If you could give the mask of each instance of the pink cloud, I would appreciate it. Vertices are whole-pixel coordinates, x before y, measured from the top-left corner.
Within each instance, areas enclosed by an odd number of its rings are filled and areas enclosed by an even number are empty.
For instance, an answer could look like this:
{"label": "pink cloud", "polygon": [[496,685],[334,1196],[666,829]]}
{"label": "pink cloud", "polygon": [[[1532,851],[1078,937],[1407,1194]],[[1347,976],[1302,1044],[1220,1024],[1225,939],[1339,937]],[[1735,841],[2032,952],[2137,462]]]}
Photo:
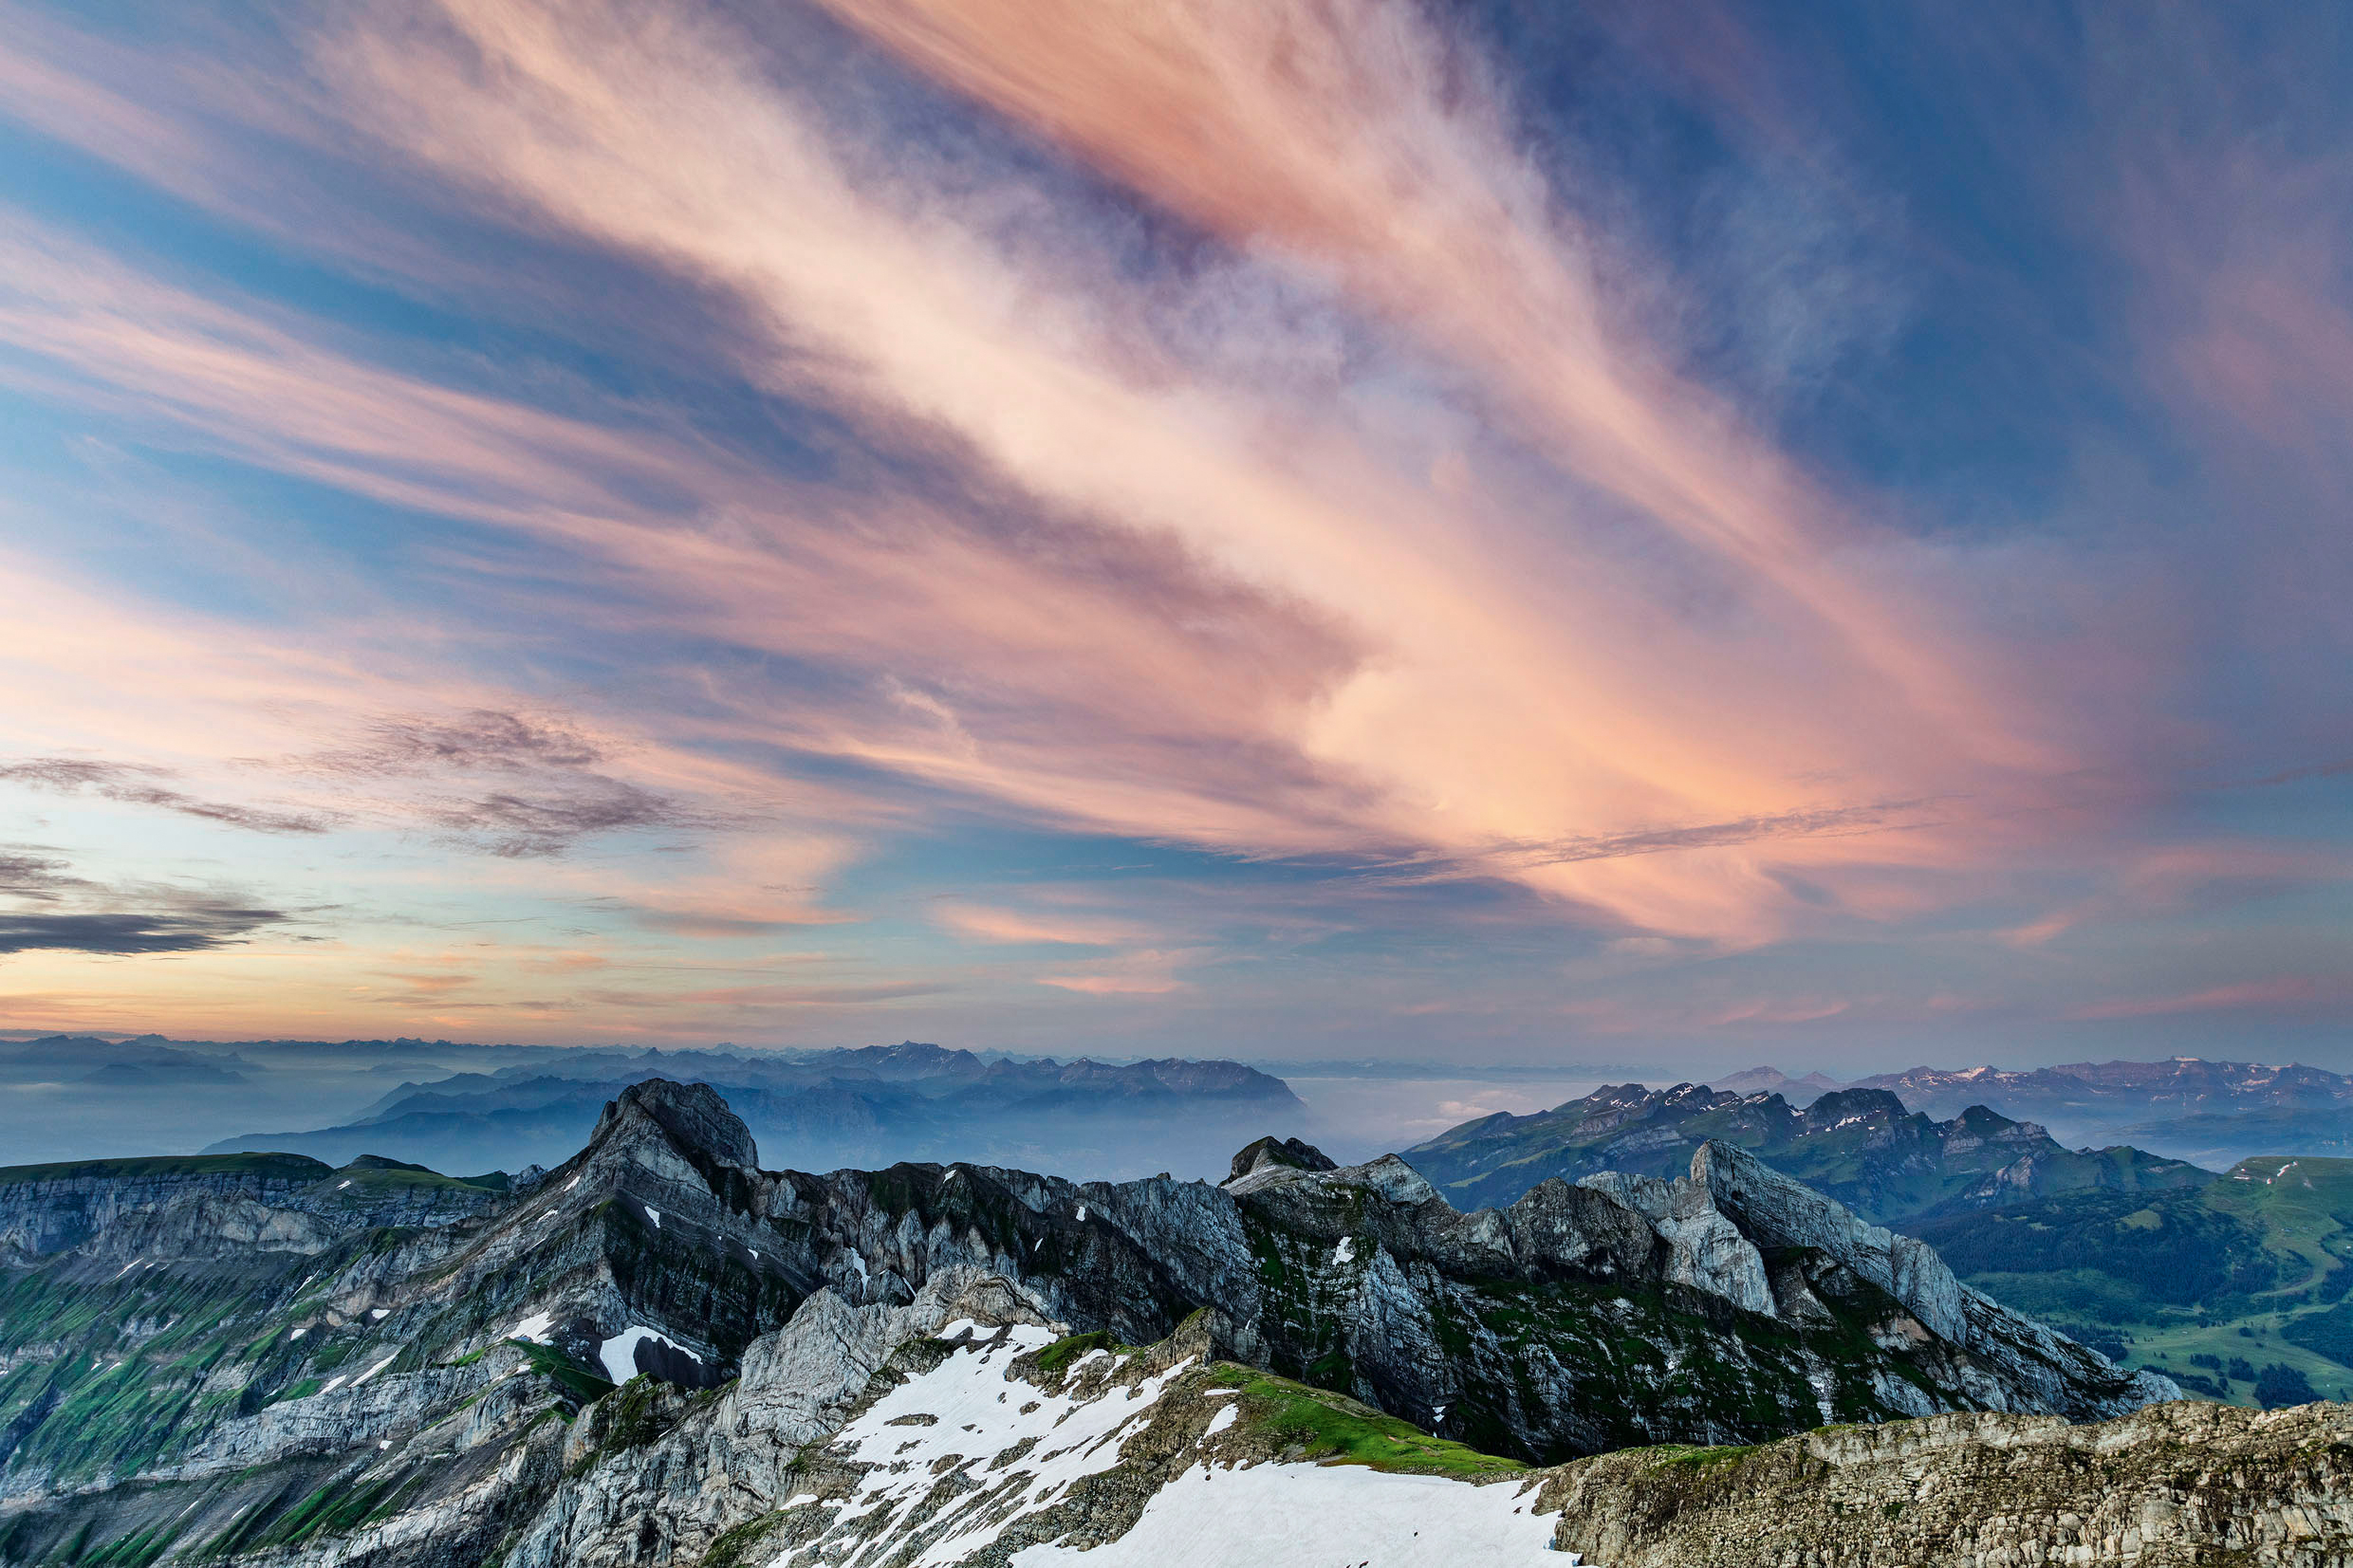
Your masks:
{"label": "pink cloud", "polygon": [[1101,974],[1090,975],[1041,977],[1038,984],[1084,994],[1108,996],[1130,995],[1161,995],[1183,988],[1180,982],[1161,976]]}
{"label": "pink cloud", "polygon": [[[1332,9],[932,6],[917,0],[843,0],[838,9],[925,66],[1244,246],[1219,288],[1300,287],[1301,265],[1341,285],[1318,308],[1399,324],[1390,369],[1428,349],[1458,367],[1470,390],[1376,417],[1339,378],[1314,400],[1271,395],[1217,352],[1142,330],[1157,298],[1085,252],[1084,224],[1056,213],[1066,254],[1010,243],[992,202],[1049,204],[1027,188],[959,196],[862,157],[752,38],[668,11],[454,3],[419,13],[366,12],[312,46],[303,113],[384,174],[494,220],[604,248],[732,305],[733,372],[953,459],[974,496],[830,489],[566,386],[558,415],[536,385],[466,391],[373,361],[365,345],[279,312],[174,289],[20,222],[0,234],[0,327],[46,363],[40,389],[140,431],[530,539],[547,554],[504,602],[621,650],[689,636],[748,655],[734,671],[617,655],[610,729],[636,733],[628,779],[813,841],[795,870],[743,891],[716,862],[674,884],[643,873],[567,872],[562,889],[676,932],[742,933],[824,914],[811,893],[903,808],[716,754],[843,758],[1045,821],[1264,857],[1324,854],[1423,876],[1500,877],[1541,893],[1564,917],[1732,946],[1911,921],[2064,860],[2103,863],[2132,803],[2086,798],[2071,768],[2104,760],[2105,729],[2050,700],[2035,647],[1971,627],[1970,578],[1900,540],[1703,390],[1673,375],[1595,281],[1597,236],[1569,228],[1509,138],[1478,70],[1384,2]],[[983,939],[1067,940],[1089,928],[1001,910],[956,928]],[[1553,467],[1534,470],[1469,432],[1495,406]],[[750,674],[769,655],[830,672],[822,696]],[[1208,289],[1189,303],[1226,339],[1251,324]],[[167,101],[182,137],[202,143],[205,117]],[[137,136],[89,133],[135,168]],[[1650,520],[1638,549],[1622,544],[1628,510]],[[80,101],[51,70],[44,101]]]}
{"label": "pink cloud", "polygon": [[985,942],[1004,944],[1042,944],[1098,947],[1129,945],[1149,940],[1149,932],[1125,921],[1056,913],[1034,913],[994,906],[952,902],[936,907],[934,919],[958,934]]}
{"label": "pink cloud", "polygon": [[2173,995],[2121,999],[2077,1008],[2063,1016],[2072,1021],[2116,1020],[2217,1011],[2297,1011],[2339,1007],[2353,1000],[2353,987],[2340,981],[2287,976],[2264,980],[2223,985]]}

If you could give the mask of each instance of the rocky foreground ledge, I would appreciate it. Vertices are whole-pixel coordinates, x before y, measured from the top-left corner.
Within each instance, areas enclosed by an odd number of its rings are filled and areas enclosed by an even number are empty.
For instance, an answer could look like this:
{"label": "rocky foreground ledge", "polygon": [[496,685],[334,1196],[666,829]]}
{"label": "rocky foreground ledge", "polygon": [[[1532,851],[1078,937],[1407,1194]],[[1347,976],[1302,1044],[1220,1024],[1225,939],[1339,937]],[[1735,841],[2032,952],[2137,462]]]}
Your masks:
{"label": "rocky foreground ledge", "polygon": [[1949,1414],[1875,1427],[1832,1427],[1753,1448],[1634,1449],[1580,1461],[1552,1472],[1538,1506],[1560,1514],[1554,1543],[1610,1568],[2023,1568],[2122,1563],[2147,1568],[2222,1564],[2332,1568],[2353,1561],[2353,1408],[2327,1402],[2270,1412],[2176,1401],[2095,1425],[2012,1414]]}

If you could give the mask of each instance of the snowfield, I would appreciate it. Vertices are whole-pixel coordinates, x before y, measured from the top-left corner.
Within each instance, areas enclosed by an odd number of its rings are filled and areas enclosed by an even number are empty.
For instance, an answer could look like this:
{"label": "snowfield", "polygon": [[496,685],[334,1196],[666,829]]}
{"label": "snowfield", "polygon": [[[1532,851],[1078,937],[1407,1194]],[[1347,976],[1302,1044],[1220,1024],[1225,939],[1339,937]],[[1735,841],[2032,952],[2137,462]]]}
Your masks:
{"label": "snowfield", "polygon": [[626,1383],[637,1374],[636,1351],[639,1342],[651,1340],[667,1346],[699,1364],[703,1356],[655,1330],[641,1325],[632,1325],[621,1334],[602,1342],[599,1351],[599,1357],[610,1381],[617,1385]]}
{"label": "snowfield", "polygon": [[[1121,1464],[1123,1442],[1150,1420],[1162,1397],[1197,1364],[1189,1358],[1131,1386],[1111,1385],[1093,1397],[1051,1393],[1004,1375],[1014,1358],[1054,1341],[1049,1331],[1021,1326],[996,1334],[959,1319],[939,1333],[946,1339],[970,1329],[977,1337],[933,1370],[884,1393],[827,1445],[828,1457],[868,1468],[852,1494],[822,1503],[831,1518],[816,1538],[771,1559],[769,1568],[821,1562],[846,1568],[951,1568],[991,1546],[1009,1526],[1064,1500],[1075,1483]],[[1486,1564],[1572,1565],[1576,1558],[1551,1551],[1552,1518],[1533,1513],[1534,1494],[1510,1479],[1482,1486],[1442,1477],[1381,1472],[1362,1467],[1270,1463],[1236,1468],[1205,1457],[1154,1495],[1126,1535],[1085,1550],[1048,1542],[1023,1547],[1008,1559],[1016,1568],[1473,1568]],[[1204,1444],[1237,1425],[1239,1403],[1220,1403],[1201,1437]],[[1115,1357],[1096,1349],[1074,1360],[1065,1379],[1074,1389],[1086,1366]],[[942,1478],[958,1472],[969,1485],[942,1486]],[[818,1503],[805,1493],[787,1507]],[[1230,1401],[1232,1390],[1202,1393]]]}
{"label": "snowfield", "polygon": [[1032,1545],[1010,1556],[1011,1568],[1479,1568],[1491,1564],[1572,1564],[1576,1558],[1551,1549],[1552,1519],[1527,1511],[1533,1502],[1510,1482],[1477,1485],[1440,1477],[1378,1472],[1362,1467],[1267,1464],[1246,1468],[1195,1467],[1160,1490],[1125,1536],[1086,1551],[1051,1544]]}

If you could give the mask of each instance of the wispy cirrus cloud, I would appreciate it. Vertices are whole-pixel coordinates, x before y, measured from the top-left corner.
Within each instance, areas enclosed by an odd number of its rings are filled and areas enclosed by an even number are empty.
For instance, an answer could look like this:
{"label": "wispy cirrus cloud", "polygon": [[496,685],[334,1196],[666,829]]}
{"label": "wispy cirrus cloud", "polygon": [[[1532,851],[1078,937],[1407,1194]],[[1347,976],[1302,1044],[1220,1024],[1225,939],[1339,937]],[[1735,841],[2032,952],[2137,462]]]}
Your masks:
{"label": "wispy cirrus cloud", "polygon": [[[389,524],[346,549],[380,619],[324,614],[296,586],[259,623],[116,609],[75,628],[54,563],[14,592],[54,652],[11,655],[41,757],[107,757],[117,772],[13,782],[306,840],[300,820],[432,858],[466,897],[542,898],[634,939],[763,944],[821,924],[893,924],[853,895],[861,857],[904,834],[1047,833],[1218,856],[1236,876],[1299,876],[1321,941],[1376,927],[1380,900],[1423,901],[1426,945],[1479,923],[1517,943],[1657,942],[1644,974],[1774,944],[1980,929],[2011,962],[2053,970],[2140,913],[2198,920],[2230,900],[2148,896],[2150,844],[2230,832],[2177,822],[2203,784],[2345,752],[2311,685],[2344,554],[2328,533],[2342,328],[2330,159],[2217,153],[2189,115],[2115,186],[2146,360],[2101,367],[2102,411],[2031,402],[2014,422],[2086,453],[2066,484],[1982,497],[1975,470],[1936,470],[1884,430],[1946,417],[1934,376],[1828,388],[1861,334],[1966,382],[1985,316],[1897,322],[1984,257],[1944,256],[1862,326],[1823,322],[1837,294],[1752,274],[1813,265],[1783,205],[1683,224],[1679,194],[1622,186],[1621,148],[1547,103],[1458,17],[1383,0],[1312,6],[821,0],[877,53],[799,11],[565,0],[446,0],[145,35],[41,13],[0,75],[21,120],[378,293],[342,314],[258,266],[218,274],[46,217],[0,214],[0,385],[128,447],[348,498]],[[1043,990],[1151,999],[1202,984],[1217,909],[1267,911],[1205,876],[1166,918],[954,871],[893,931]],[[1828,154],[1857,104],[1777,71],[1776,39],[1727,8],[1680,49],[1684,108],[1768,143],[1830,250],[1845,212],[1902,213],[1905,193],[1862,191],[1887,143]],[[2129,511],[2085,432],[2158,401],[2211,453],[2160,549],[2035,510]],[[1792,979],[1668,1009],[1613,995],[1607,1027],[1727,1029],[1934,1013],[1915,993]],[[1887,404],[1850,440],[1753,396],[1803,380],[1825,405]],[[556,1009],[489,968],[441,998]],[[2118,157],[2035,130],[2069,178]],[[2260,655],[2204,656],[2226,626],[2257,626]],[[2233,898],[2338,876],[2237,875]],[[1700,231],[1714,254],[1668,253],[1660,235]],[[2235,519],[2228,550],[2189,513]]]}
{"label": "wispy cirrus cloud", "polygon": [[[1745,821],[1852,811],[1859,781],[1890,794],[2018,795],[2058,754],[2019,738],[2041,724],[2022,692],[1996,701],[1985,648],[1954,643],[1894,579],[1851,576],[1869,548],[1845,512],[1694,390],[1660,381],[1630,350],[1595,338],[1593,293],[1575,291],[1575,249],[1525,190],[1498,191],[1491,172],[1406,227],[1429,244],[1400,256],[1382,249],[1364,168],[1325,169],[1290,125],[1237,181],[1273,208],[1318,212],[1370,291],[1410,315],[1420,297],[1509,299],[1510,321],[1458,321],[1448,341],[1561,436],[1560,460],[1692,549],[1695,576],[1741,602],[1742,633],[1606,589],[1606,576],[1561,572],[1606,506],[1551,507],[1550,529],[1510,522],[1509,469],[1464,468],[1466,452],[1442,452],[1459,482],[1399,473],[1363,430],[1276,410],[1165,344],[1105,336],[1118,305],[1084,269],[1041,272],[913,190],[858,177],[813,117],[710,19],[655,24],[591,6],[555,11],[452,5],[439,35],[406,33],[397,50],[365,29],[332,40],[323,57],[371,124],[416,157],[541,208],[552,222],[728,286],[773,323],[772,361],[750,372],[947,426],[1023,487],[1125,528],[1176,531],[1214,565],[1347,627],[1364,651],[1298,708],[1220,714],[1217,729],[1251,722],[1262,756],[1313,780],[1338,820],[1237,812],[1235,800],[1133,788],[1118,768],[1120,715],[1111,703],[1084,714],[1084,757],[1053,754],[943,692],[925,696],[942,733],[848,742],[866,759],[1129,832],[1163,832],[1254,852],[1437,846],[1638,923],[1751,940],[1799,917],[1753,849],[1693,842],[1684,877],[1603,855],[1514,865],[1500,844],[1658,833],[1658,822]],[[1271,72],[1276,38],[1219,12],[1240,34],[1183,39],[1191,80]],[[1494,126],[1411,96],[1452,168],[1485,165]],[[1940,857],[1882,837],[1864,855],[1824,835],[1791,835],[1775,851],[1834,878],[1843,860]],[[1753,695],[1774,723],[1728,723],[1724,690],[1695,712],[1693,694],[1714,686]],[[1069,18],[1070,36],[1092,40],[1134,17]],[[1255,127],[1219,101],[1217,134],[1240,141]],[[1278,420],[1294,434],[1285,457],[1252,433]],[[1366,143],[1396,161],[1391,124],[1365,124]],[[1584,389],[1569,408],[1536,394],[1564,378]],[[1277,112],[1277,96],[1252,88],[1250,112]],[[1632,643],[1649,651],[1640,670],[1611,651]],[[1535,342],[1569,358],[1529,364]],[[1422,178],[1401,199],[1441,199]],[[1353,46],[1317,32],[1307,51]],[[968,668],[1005,673],[1001,652]]]}
{"label": "wispy cirrus cloud", "polygon": [[159,782],[174,776],[169,769],[150,765],[107,762],[91,759],[49,757],[0,764],[0,783],[66,794],[85,793],[123,803],[155,807],[183,816],[248,831],[279,834],[317,834],[328,831],[336,819],[324,813],[273,810],[263,806],[200,799]]}

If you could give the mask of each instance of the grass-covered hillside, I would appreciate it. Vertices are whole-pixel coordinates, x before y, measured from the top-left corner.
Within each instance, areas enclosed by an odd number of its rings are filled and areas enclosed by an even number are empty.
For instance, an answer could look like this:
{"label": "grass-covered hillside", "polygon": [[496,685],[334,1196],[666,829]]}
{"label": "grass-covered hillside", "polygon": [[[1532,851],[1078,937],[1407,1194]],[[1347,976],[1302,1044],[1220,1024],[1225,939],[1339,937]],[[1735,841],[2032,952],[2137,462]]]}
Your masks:
{"label": "grass-covered hillside", "polygon": [[2006,1208],[1952,1214],[1907,1227],[1937,1248],[1962,1277],[2008,1304],[2051,1321],[2122,1360],[2166,1372],[2193,1392],[2240,1404],[2294,1402],[2295,1396],[2353,1397],[2353,1160],[2267,1155],[2243,1161],[2200,1190],[2153,1193],[2074,1192]]}

